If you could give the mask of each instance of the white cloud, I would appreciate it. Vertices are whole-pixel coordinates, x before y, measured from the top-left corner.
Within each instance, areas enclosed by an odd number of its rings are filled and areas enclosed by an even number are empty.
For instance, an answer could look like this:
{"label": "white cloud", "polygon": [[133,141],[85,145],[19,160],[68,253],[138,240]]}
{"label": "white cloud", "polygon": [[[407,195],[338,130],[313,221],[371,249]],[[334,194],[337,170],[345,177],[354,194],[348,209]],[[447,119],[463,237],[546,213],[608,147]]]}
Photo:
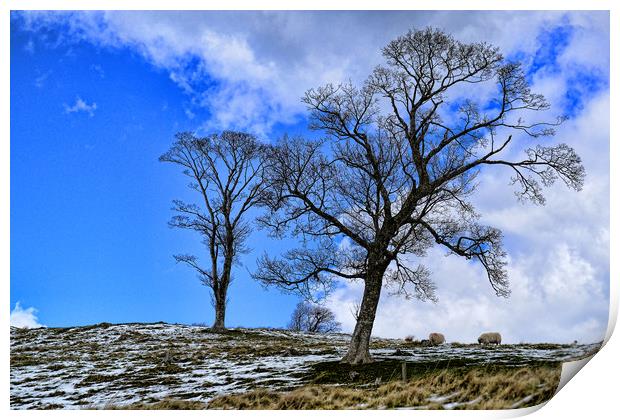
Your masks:
{"label": "white cloud", "polygon": [[16,302],[15,306],[10,315],[10,325],[14,327],[23,328],[33,328],[46,327],[38,322],[38,318],[36,314],[37,310],[33,307],[25,308],[25,309],[21,307],[20,302]]}
{"label": "white cloud", "polygon": [[51,75],[52,71],[50,70],[40,74],[36,77],[34,81],[34,85],[38,88],[42,88],[50,75]]}
{"label": "white cloud", "polygon": [[[485,273],[480,267],[456,257],[448,257],[440,250],[432,251],[426,261],[432,271],[438,287],[439,302],[435,303],[409,300],[384,293],[379,306],[373,334],[384,337],[404,337],[408,335],[424,338],[431,332],[436,331],[444,333],[449,341],[474,342],[482,331],[500,331],[506,343],[531,342],[571,342],[576,339],[582,342],[594,342],[602,339],[606,328],[607,314],[606,299],[601,289],[601,281],[595,274],[595,269],[574,250],[568,249],[565,245],[553,246],[541,266],[523,255],[511,261],[509,272],[513,293],[509,299],[496,297],[487,282]],[[352,331],[354,324],[351,308],[360,298],[362,291],[360,282],[340,287],[326,302],[347,331]]]}
{"label": "white cloud", "polygon": [[102,67],[102,66],[97,64],[93,64],[90,66],[90,70],[97,74],[100,77],[98,78],[104,79],[105,77],[105,72]]}
{"label": "white cloud", "polygon": [[189,109],[185,109],[184,111],[187,117],[191,120],[195,118],[195,113],[194,113]]}
{"label": "white cloud", "polygon": [[32,39],[31,39],[25,44],[24,49],[25,51],[32,55],[35,51],[35,47],[34,43]]}
{"label": "white cloud", "polygon": [[[228,129],[247,129],[261,135],[268,135],[275,123],[292,123],[303,116],[304,107],[299,100],[305,90],[330,82],[362,81],[377,64],[381,63],[380,50],[390,40],[414,27],[436,26],[444,28],[465,41],[490,41],[508,54],[517,52],[532,53],[540,46],[538,35],[542,29],[568,22],[578,27],[574,43],[585,46],[604,40],[604,36],[598,35],[607,15],[602,13],[530,12],[314,12],[137,12],[106,11],[85,13],[31,12],[23,13],[23,27],[36,28],[61,22],[69,29],[58,42],[85,40],[105,47],[134,49],[153,65],[168,71],[171,77],[189,96],[193,104],[208,108],[210,117],[203,125],[204,130]],[[587,62],[591,69],[604,67],[606,54],[591,54],[586,61],[580,54],[565,53],[560,60],[568,63]],[[217,82],[205,84],[206,79]]]}
{"label": "white cloud", "polygon": [[78,96],[75,101],[73,105],[70,106],[64,103],[65,113],[72,113],[83,112],[87,113],[90,117],[94,117],[94,112],[97,108],[97,103],[93,102],[89,104]]}

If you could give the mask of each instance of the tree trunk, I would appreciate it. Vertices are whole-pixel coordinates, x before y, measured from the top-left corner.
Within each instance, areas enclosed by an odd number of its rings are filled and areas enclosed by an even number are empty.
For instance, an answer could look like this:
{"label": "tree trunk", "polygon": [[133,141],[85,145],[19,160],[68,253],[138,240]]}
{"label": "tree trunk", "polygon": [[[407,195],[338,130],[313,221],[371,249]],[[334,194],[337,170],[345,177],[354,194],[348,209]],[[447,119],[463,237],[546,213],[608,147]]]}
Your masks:
{"label": "tree trunk", "polygon": [[231,273],[233,262],[233,232],[229,228],[227,235],[227,239],[225,251],[225,255],[222,274],[219,280],[217,291],[214,295],[215,299],[215,320],[213,326],[213,330],[220,331],[226,331],[225,322],[225,314],[227,298],[227,292],[231,277]]}
{"label": "tree trunk", "polygon": [[212,329],[218,331],[226,331],[225,324],[226,295],[223,293],[219,293],[215,298],[215,320]]}
{"label": "tree trunk", "polygon": [[341,361],[345,363],[358,364],[373,362],[369,352],[369,347],[371,335],[381,291],[383,276],[386,267],[378,268],[369,271],[365,284],[364,292],[356,324],[346,356]]}

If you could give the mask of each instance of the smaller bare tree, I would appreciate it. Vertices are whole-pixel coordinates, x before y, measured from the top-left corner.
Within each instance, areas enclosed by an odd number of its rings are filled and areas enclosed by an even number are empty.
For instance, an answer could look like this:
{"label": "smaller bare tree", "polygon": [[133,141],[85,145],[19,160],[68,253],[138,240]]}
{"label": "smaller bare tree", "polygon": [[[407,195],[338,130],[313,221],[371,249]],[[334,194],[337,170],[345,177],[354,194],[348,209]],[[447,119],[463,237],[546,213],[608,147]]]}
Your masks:
{"label": "smaller bare tree", "polygon": [[264,146],[249,134],[229,131],[220,134],[199,138],[190,133],[180,133],[176,135],[176,140],[170,150],[160,157],[160,161],[178,164],[184,168],[183,173],[192,180],[188,186],[197,192],[201,199],[201,205],[186,203],[180,200],[175,200],[173,210],[177,213],[170,221],[169,226],[197,231],[201,236],[209,254],[209,265],[206,269],[199,265],[196,257],[192,255],[174,255],[175,261],[185,263],[196,270],[201,281],[210,289],[215,313],[214,330],[225,330],[225,312],[228,288],[232,280],[232,266],[237,263],[239,254],[248,252],[245,243],[251,231],[251,227],[244,218],[247,211],[255,205],[262,190],[261,175],[263,164],[261,157]]}
{"label": "smaller bare tree", "polygon": [[341,330],[341,324],[336,321],[334,313],[328,308],[303,301],[297,304],[297,306],[291,317],[291,320],[288,326],[289,330],[298,331],[317,332],[322,333],[335,332]]}

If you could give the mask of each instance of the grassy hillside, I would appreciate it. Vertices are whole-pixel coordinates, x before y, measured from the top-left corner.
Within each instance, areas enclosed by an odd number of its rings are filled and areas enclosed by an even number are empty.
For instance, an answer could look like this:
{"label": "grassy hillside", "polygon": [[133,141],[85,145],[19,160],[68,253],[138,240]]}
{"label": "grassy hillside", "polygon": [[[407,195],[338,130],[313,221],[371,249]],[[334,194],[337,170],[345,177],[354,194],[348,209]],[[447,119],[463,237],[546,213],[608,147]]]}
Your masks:
{"label": "grassy hillside", "polygon": [[[373,339],[372,353],[377,362],[360,368],[337,363],[344,353],[350,336],[344,334],[313,334],[263,329],[235,329],[223,334],[212,333],[208,328],[160,323],[148,324],[97,325],[71,328],[11,329],[11,409],[105,408],[309,408],[511,408],[537,404],[551,398],[557,386],[562,361],[580,358],[597,350],[599,345],[570,345],[542,344],[487,346],[454,343],[435,347],[425,347],[401,340]],[[404,361],[407,381],[401,380]]]}

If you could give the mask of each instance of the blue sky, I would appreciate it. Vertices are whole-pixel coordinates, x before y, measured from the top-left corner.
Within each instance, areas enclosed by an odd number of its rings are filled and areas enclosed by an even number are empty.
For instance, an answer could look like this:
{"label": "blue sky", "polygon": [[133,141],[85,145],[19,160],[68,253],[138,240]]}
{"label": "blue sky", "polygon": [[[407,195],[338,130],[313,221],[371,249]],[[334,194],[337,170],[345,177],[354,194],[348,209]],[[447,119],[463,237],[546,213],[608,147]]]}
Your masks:
{"label": "blue sky", "polygon": [[[199,237],[187,232],[171,230],[168,226],[172,198],[193,199],[178,168],[157,161],[170,145],[177,131],[196,129],[196,120],[204,116],[197,112],[192,120],[183,112],[187,99],[165,72],[159,71],[129,50],[105,50],[85,43],[51,48],[36,42],[37,35],[23,32],[13,26],[11,42],[11,134],[11,306],[20,301],[39,310],[41,322],[51,326],[130,321],[209,322],[212,316],[207,290],[189,269],[175,264],[171,254],[183,252],[203,253]],[[298,299],[274,290],[268,291],[250,279],[245,269],[238,266],[236,279],[230,291],[229,325],[284,326]],[[256,253],[279,247],[263,232],[255,232],[251,245]],[[97,107],[92,116],[87,111],[67,112],[65,107],[74,105],[78,97]],[[251,254],[242,261],[251,270],[256,256]],[[27,48],[33,39],[35,51]]]}
{"label": "blue sky", "polygon": [[[605,328],[608,297],[608,137],[608,120],[597,120],[608,96],[609,34],[607,13],[476,13],[472,12],[348,13],[103,13],[71,15],[29,12],[12,15],[11,32],[11,304],[36,308],[40,323],[50,326],[132,321],[213,322],[208,293],[188,268],[174,264],[172,253],[204,253],[197,235],[168,228],[172,198],[193,199],[178,168],[156,160],[170,145],[176,132],[187,130],[206,133],[228,128],[252,131],[268,142],[284,133],[305,133],[306,120],[299,98],[306,89],[331,81],[361,81],[380,60],[379,49],[388,41],[416,25],[435,24],[466,40],[485,40],[499,45],[508,57],[525,61],[532,84],[551,99],[554,115],[564,114],[572,117],[562,139],[581,149],[589,176],[584,194],[574,195],[559,187],[550,192],[551,203],[541,210],[516,203],[514,199],[498,200],[496,191],[506,191],[507,176],[498,185],[491,176],[477,203],[486,220],[502,226],[513,265],[513,306],[540,315],[544,310],[565,305],[555,295],[568,299],[588,288],[593,294],[570,314],[550,315],[546,327],[532,334],[507,319],[508,303],[496,301],[489,286],[478,279],[480,269],[459,261],[438,263],[440,302],[449,302],[459,288],[446,281],[467,274],[477,286],[467,290],[467,298],[446,306],[385,298],[381,304],[386,315],[411,306],[420,319],[410,321],[416,332],[435,319],[455,317],[474,308],[486,308],[467,328],[485,328],[485,317],[495,313],[512,340],[565,340],[575,335],[585,340],[597,338]],[[248,277],[262,251],[281,252],[295,240],[274,241],[258,230],[250,238],[251,253],[243,258],[230,291],[228,326],[285,326],[298,298],[273,289],[266,290]],[[351,327],[350,306],[360,295],[359,285],[342,284],[330,302],[346,329]],[[576,242],[572,230],[585,228],[577,214],[562,213],[567,199],[575,205],[593,238],[589,247]],[[595,122],[604,130],[588,145],[574,135]],[[375,333],[388,336],[405,332],[379,316]],[[550,286],[556,277],[573,276],[590,281]],[[562,220],[531,233],[528,228],[545,219]],[[522,39],[516,40],[507,27],[522,29]],[[603,217],[588,206],[607,209]],[[436,321],[436,328],[449,328]]]}

